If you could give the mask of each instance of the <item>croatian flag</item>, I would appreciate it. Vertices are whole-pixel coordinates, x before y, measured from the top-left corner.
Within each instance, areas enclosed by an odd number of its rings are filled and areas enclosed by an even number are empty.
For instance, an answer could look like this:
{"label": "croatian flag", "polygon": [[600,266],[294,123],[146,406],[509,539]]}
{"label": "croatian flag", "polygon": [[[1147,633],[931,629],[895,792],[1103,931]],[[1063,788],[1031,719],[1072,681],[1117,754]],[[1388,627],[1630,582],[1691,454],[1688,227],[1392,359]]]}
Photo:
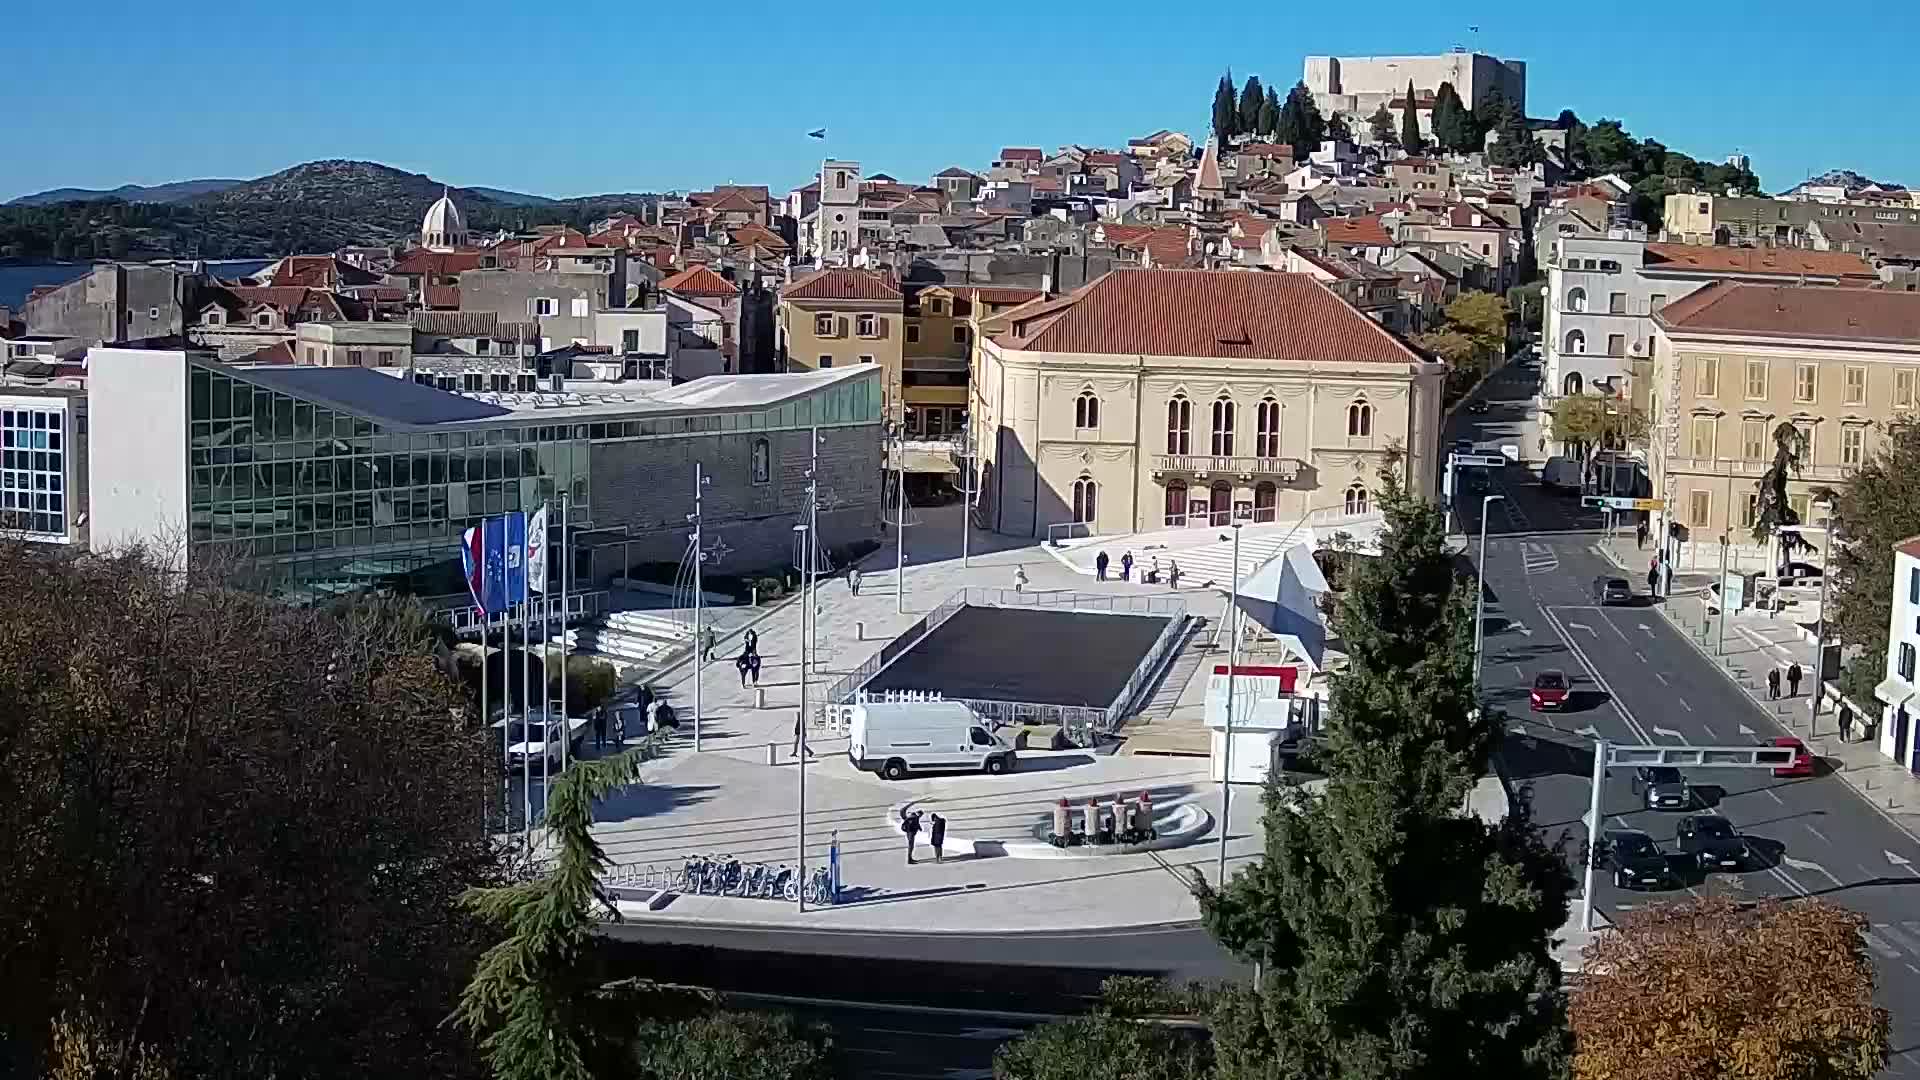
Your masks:
{"label": "croatian flag", "polygon": [[485,587],[484,576],[485,558],[483,526],[475,526],[463,531],[460,550],[464,577],[475,607],[487,614],[492,614],[485,602]]}

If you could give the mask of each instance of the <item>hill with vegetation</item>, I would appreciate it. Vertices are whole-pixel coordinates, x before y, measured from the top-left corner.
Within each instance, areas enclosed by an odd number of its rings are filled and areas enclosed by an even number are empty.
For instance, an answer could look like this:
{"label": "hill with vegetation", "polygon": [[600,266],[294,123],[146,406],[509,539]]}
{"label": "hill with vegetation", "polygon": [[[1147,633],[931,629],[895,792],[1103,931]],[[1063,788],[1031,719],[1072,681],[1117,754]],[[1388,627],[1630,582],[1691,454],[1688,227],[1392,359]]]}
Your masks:
{"label": "hill with vegetation", "polygon": [[195,179],[150,186],[125,184],[111,190],[64,187],[17,197],[6,204],[14,206],[45,205],[65,202],[117,200],[127,202],[160,203],[175,203],[238,185],[246,181],[238,179]]}
{"label": "hill with vegetation", "polygon": [[348,245],[404,244],[416,236],[426,209],[444,192],[452,194],[473,233],[524,228],[536,224],[566,224],[578,228],[617,211],[642,212],[656,196],[640,192],[532,202],[540,197],[490,189],[452,187],[425,175],[364,161],[328,160],[311,162],[177,202],[161,203],[116,198],[0,205],[0,261],[26,262],[113,257],[251,257],[329,251]]}

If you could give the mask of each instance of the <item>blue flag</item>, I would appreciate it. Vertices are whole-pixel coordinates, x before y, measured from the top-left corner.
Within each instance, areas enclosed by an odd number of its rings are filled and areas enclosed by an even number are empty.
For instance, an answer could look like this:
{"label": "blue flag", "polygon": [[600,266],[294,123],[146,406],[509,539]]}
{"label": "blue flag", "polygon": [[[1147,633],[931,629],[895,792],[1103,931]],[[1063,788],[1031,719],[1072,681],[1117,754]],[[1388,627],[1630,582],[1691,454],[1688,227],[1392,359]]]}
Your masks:
{"label": "blue flag", "polygon": [[505,564],[504,593],[507,606],[524,603],[527,599],[526,536],[526,518],[523,512],[513,512],[504,516],[505,534]]}
{"label": "blue flag", "polygon": [[506,522],[504,518],[488,518],[482,522],[484,559],[484,569],[481,607],[489,614],[498,614],[507,608],[506,575]]}

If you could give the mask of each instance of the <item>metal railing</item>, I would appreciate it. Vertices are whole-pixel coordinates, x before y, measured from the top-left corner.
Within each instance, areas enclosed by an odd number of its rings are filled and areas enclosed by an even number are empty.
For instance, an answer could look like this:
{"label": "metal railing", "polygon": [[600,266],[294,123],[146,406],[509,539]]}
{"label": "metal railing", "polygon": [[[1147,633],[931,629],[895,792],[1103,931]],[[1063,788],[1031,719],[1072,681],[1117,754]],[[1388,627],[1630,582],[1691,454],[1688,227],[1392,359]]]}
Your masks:
{"label": "metal railing", "polygon": [[1011,589],[968,587],[953,598],[971,606],[982,607],[1066,609],[1070,610],[1119,614],[1153,615],[1171,617],[1186,614],[1185,600],[1175,596],[1159,595],[1093,594],[1062,591],[1017,592]]}
{"label": "metal railing", "polygon": [[922,640],[966,605],[966,589],[939,605],[869,658],[829,687],[824,694],[822,722],[825,722],[824,709],[829,706],[844,704],[852,700],[854,693],[892,662]]}
{"label": "metal railing", "polygon": [[1075,538],[1074,530],[1080,530],[1079,536],[1089,537],[1093,535],[1090,522],[1071,521],[1048,524],[1046,531],[1046,541],[1049,546],[1059,546],[1062,541]]}
{"label": "metal railing", "polygon": [[1188,621],[1183,610],[1179,615],[1172,617],[1105,712],[1103,718],[1103,733],[1110,734],[1118,729],[1126,717],[1136,710],[1136,700],[1159,672],[1163,662],[1186,632]]}
{"label": "metal railing", "polygon": [[[605,591],[571,593],[567,598],[565,615],[543,602],[535,602],[530,614],[536,626],[544,620],[547,632],[604,615],[609,609],[609,593]],[[478,636],[481,631],[482,617],[478,609],[472,606],[470,597],[455,593],[452,597],[431,598],[426,602],[429,607],[437,607],[436,615],[450,623],[459,636]],[[515,627],[520,625],[521,605],[515,605],[507,611],[508,624]]]}
{"label": "metal railing", "polygon": [[1304,464],[1300,459],[1289,457],[1269,456],[1153,455],[1153,468],[1161,471],[1186,472],[1201,475],[1221,473],[1277,476],[1289,482],[1296,478]]}
{"label": "metal railing", "polygon": [[[1773,466],[1770,452],[1765,459],[1702,458],[1668,455],[1664,463],[1666,472],[1683,472],[1718,476],[1759,478]],[[1849,480],[1859,466],[1807,464],[1790,476],[1796,480]]]}

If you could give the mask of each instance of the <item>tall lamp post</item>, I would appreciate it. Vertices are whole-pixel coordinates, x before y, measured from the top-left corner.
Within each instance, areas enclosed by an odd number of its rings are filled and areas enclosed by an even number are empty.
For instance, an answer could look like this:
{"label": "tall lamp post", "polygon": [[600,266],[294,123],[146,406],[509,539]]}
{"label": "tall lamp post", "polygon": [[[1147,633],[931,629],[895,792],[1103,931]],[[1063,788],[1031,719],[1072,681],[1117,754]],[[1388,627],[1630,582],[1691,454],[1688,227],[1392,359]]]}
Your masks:
{"label": "tall lamp post", "polygon": [[1230,578],[1230,589],[1227,608],[1230,621],[1230,644],[1223,744],[1221,790],[1222,803],[1217,873],[1219,884],[1223,890],[1226,886],[1226,869],[1231,791],[1231,766],[1235,691],[1237,686],[1237,669],[1240,618],[1237,606],[1238,589],[1241,574],[1240,543],[1242,523],[1234,519],[1231,523],[1233,569]]}
{"label": "tall lamp post", "polygon": [[808,874],[806,855],[806,789],[808,680],[815,598],[818,522],[818,449],[821,439],[816,426],[811,433],[811,463],[807,473],[807,519],[793,527],[801,542],[802,631],[798,713],[796,724],[797,821],[796,838],[796,870],[801,886],[798,896],[798,910],[805,911]]}
{"label": "tall lamp post", "polygon": [[1729,534],[1723,531],[1719,536],[1720,552],[1720,579],[1718,584],[1720,615],[1717,638],[1717,652],[1724,657],[1725,651],[1725,634],[1727,618],[1730,614],[1726,583],[1729,548]]}
{"label": "tall lamp post", "polygon": [[1483,496],[1479,535],[1479,554],[1477,570],[1474,639],[1474,687],[1477,701],[1480,686],[1484,637],[1484,603],[1485,593],[1484,584],[1486,557],[1487,523],[1491,504],[1496,501],[1504,501],[1506,496],[1502,494],[1488,494]]}
{"label": "tall lamp post", "polygon": [[694,478],[694,512],[688,516],[693,525],[692,543],[693,553],[693,605],[694,683],[693,722],[694,752],[702,750],[702,685],[706,652],[703,637],[703,565],[706,555],[702,542],[703,523],[702,508],[704,487],[711,483],[711,478],[706,476],[701,463],[696,463]]}
{"label": "tall lamp post", "polygon": [[[1776,532],[1801,534],[1817,530],[1823,533],[1820,601],[1820,614],[1816,630],[1816,645],[1809,702],[1809,736],[1814,734],[1823,688],[1826,635],[1825,631],[1832,534],[1831,517],[1827,525],[1818,527],[1802,525],[1780,526]],[[1831,503],[1821,504],[1831,515]]]}

